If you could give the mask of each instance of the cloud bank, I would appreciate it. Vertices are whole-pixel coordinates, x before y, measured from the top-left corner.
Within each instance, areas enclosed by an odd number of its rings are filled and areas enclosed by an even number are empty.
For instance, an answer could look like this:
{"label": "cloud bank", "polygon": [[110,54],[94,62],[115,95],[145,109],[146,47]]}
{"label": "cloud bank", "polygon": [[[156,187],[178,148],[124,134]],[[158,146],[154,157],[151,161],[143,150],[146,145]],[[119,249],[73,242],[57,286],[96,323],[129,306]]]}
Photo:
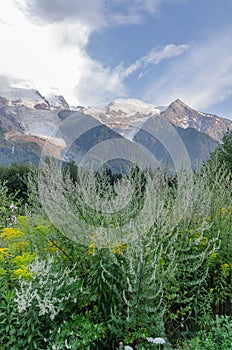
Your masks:
{"label": "cloud bank", "polygon": [[[176,43],[168,42],[161,46],[151,47],[133,62],[126,66],[124,62],[116,62],[113,67],[106,66],[88,54],[87,47],[91,34],[97,31],[105,30],[109,27],[123,26],[126,30],[127,26],[142,25],[148,15],[153,17],[154,21],[163,4],[186,2],[186,0],[59,0],[8,0],[0,4],[0,44],[1,48],[0,71],[6,82],[7,78],[14,86],[33,87],[39,89],[43,95],[51,93],[63,94],[70,104],[92,105],[108,101],[120,97],[135,97],[129,95],[131,79],[138,86],[139,96],[150,103],[166,105],[176,98],[180,98],[196,108],[207,108],[232,96],[232,28],[222,28],[221,33],[216,26],[214,31],[208,34],[208,38],[191,44],[183,42]],[[165,70],[159,69],[161,62],[165,62]]]}
{"label": "cloud bank", "polygon": [[112,68],[105,67],[98,61],[92,59],[86,52],[89,37],[94,30],[110,25],[120,25],[141,22],[141,9],[153,12],[160,2],[148,0],[143,3],[139,0],[132,2],[128,0],[67,0],[8,0],[1,9],[0,22],[0,46],[6,49],[1,52],[0,71],[6,76],[20,80],[16,86],[33,86],[46,95],[50,92],[64,94],[70,104],[93,104],[112,99],[117,96],[126,97],[127,92],[125,79],[137,70],[141,70],[149,65],[158,64],[161,60],[178,55],[188,48],[183,45],[169,45],[160,49],[153,48],[143,57],[139,59],[129,67],[124,67],[122,63]]}

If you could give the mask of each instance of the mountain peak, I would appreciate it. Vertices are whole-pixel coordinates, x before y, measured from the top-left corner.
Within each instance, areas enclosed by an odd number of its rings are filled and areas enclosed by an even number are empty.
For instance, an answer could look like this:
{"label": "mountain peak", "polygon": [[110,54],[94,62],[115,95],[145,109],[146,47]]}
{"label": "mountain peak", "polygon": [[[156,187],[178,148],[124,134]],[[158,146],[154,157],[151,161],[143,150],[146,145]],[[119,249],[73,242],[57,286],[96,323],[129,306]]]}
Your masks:
{"label": "mountain peak", "polygon": [[45,109],[49,110],[56,109],[69,109],[69,106],[63,96],[59,95],[50,95],[47,97],[42,96],[38,90],[31,88],[9,87],[10,86],[4,87],[0,87],[0,105],[9,106],[23,106],[28,108],[39,109]]}
{"label": "mountain peak", "polygon": [[69,106],[67,102],[63,96],[61,95],[49,95],[47,96],[46,97],[46,101],[48,101],[51,108],[58,109],[69,109]]}
{"label": "mountain peak", "polygon": [[36,89],[21,88],[15,87],[0,87],[0,96],[6,100],[8,106],[25,106],[31,108],[35,108],[35,106],[44,105],[44,107],[48,108],[48,104],[47,102]]}
{"label": "mountain peak", "polygon": [[165,118],[171,123],[177,126],[185,129],[188,128],[192,128],[207,134],[211,137],[215,139],[220,139],[225,131],[228,129],[232,129],[232,121],[228,120],[215,115],[200,112],[190,107],[182,101],[180,99],[176,99],[175,101],[171,103],[165,111],[161,112],[161,117]]}
{"label": "mountain peak", "polygon": [[118,99],[109,103],[107,107],[108,111],[120,112],[129,115],[133,115],[137,113],[140,113],[144,115],[150,114],[159,113],[159,111],[153,104],[149,104],[142,101],[138,99]]}
{"label": "mountain peak", "polygon": [[184,105],[186,105],[182,100],[178,99],[177,98],[174,102],[174,103]]}
{"label": "mountain peak", "polygon": [[186,104],[186,103],[179,99],[176,99],[176,100],[172,102],[169,106],[169,107],[176,106],[184,108],[193,109]]}

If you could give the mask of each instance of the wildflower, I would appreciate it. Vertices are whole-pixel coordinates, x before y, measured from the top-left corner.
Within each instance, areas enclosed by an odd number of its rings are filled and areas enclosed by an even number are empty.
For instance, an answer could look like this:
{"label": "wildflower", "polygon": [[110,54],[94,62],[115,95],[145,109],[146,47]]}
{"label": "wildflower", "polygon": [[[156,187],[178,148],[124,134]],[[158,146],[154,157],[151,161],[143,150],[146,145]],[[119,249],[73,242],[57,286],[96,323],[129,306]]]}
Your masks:
{"label": "wildflower", "polygon": [[121,254],[125,249],[125,245],[121,244],[123,243],[117,243],[119,244],[115,244],[113,248],[113,253],[116,254]]}
{"label": "wildflower", "polygon": [[29,243],[25,241],[21,241],[16,243],[18,249],[21,251],[27,247],[28,245],[29,247]]}
{"label": "wildflower", "polygon": [[133,348],[129,346],[125,346],[124,349],[127,350],[133,350]]}
{"label": "wildflower", "polygon": [[49,242],[49,246],[48,249],[50,253],[56,252],[57,250],[57,248],[55,242]]}
{"label": "wildflower", "polygon": [[28,266],[33,260],[34,262],[34,260],[36,256],[35,254],[32,254],[25,252],[21,255],[17,255],[19,256],[14,257],[13,262],[19,267],[23,267]]}
{"label": "wildflower", "polygon": [[12,271],[14,277],[17,278],[24,278],[28,279],[32,278],[32,274],[29,272],[27,268],[20,268]]}
{"label": "wildflower", "polygon": [[166,341],[162,338],[158,337],[154,339],[153,342],[153,343],[160,344],[164,344],[165,342]]}
{"label": "wildflower", "polygon": [[0,250],[0,259],[4,259],[2,258],[6,256],[11,256],[8,251],[9,251],[9,248],[5,248],[1,247]]}
{"label": "wildflower", "polygon": [[1,231],[0,236],[0,238],[7,240],[9,240],[15,238],[19,238],[25,235],[24,234],[24,233],[19,230],[14,228],[11,228],[7,227],[9,228],[5,228]]}
{"label": "wildflower", "polygon": [[148,337],[145,339],[149,342],[153,342],[154,338],[150,337]]}
{"label": "wildflower", "polygon": [[97,247],[96,243],[93,243],[89,245],[88,250],[88,254],[90,255],[94,255],[97,249]]}
{"label": "wildflower", "polygon": [[222,270],[226,270],[231,266],[227,263],[224,263],[222,265],[221,263],[221,268]]}
{"label": "wildflower", "polygon": [[18,208],[17,206],[16,206],[12,203],[10,206],[11,211],[14,213],[16,213],[16,212]]}
{"label": "wildflower", "polygon": [[165,340],[163,338],[157,337],[155,338],[149,337],[145,339],[149,342],[151,342],[157,344],[165,344]]}

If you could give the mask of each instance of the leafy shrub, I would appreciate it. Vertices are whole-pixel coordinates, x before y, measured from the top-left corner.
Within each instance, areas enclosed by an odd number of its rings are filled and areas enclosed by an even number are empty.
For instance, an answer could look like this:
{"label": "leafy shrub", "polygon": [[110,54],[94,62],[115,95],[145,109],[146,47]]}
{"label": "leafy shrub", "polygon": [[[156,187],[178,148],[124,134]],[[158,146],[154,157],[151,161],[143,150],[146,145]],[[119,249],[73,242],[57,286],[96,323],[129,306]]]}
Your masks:
{"label": "leafy shrub", "polygon": [[195,350],[228,350],[232,348],[232,318],[227,316],[216,316],[216,319],[211,320],[211,321],[208,325],[208,331],[199,331],[195,338],[185,343],[183,349],[188,349],[192,348]]}

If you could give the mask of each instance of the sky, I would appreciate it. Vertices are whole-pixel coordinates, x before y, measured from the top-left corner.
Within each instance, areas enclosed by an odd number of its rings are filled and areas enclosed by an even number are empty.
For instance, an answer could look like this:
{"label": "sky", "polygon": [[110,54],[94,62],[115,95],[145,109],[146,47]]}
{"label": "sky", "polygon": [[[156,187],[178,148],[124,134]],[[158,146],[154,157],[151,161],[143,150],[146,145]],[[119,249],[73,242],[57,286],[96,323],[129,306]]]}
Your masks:
{"label": "sky", "polygon": [[205,112],[214,113],[232,119],[232,0],[226,0],[20,0],[0,0],[0,84],[38,89],[45,96],[51,93],[63,95],[71,105],[79,105],[90,106],[108,102],[120,98],[137,98],[157,106],[166,106],[176,99],[180,99],[193,108]]}

